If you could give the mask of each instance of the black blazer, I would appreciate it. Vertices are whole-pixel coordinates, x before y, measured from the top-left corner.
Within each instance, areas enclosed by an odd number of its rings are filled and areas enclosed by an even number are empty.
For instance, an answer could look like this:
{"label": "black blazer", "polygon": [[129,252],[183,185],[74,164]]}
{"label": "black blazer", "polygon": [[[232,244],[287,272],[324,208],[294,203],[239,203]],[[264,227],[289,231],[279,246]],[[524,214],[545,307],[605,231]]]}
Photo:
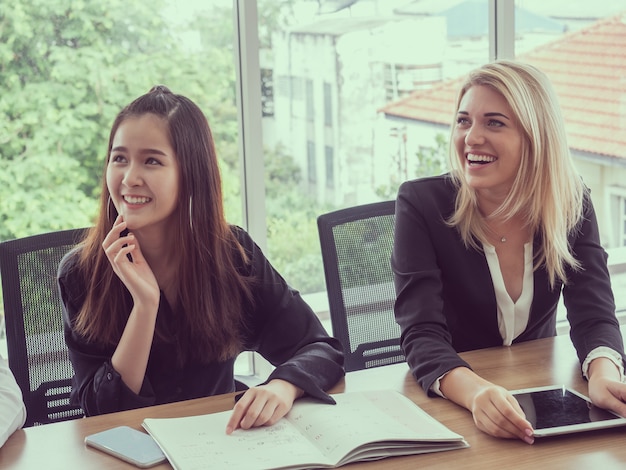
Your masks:
{"label": "black blazer", "polygon": [[[496,296],[484,252],[465,247],[457,230],[444,223],[453,212],[457,192],[448,174],[404,182],[400,187],[396,203],[395,241],[391,260],[397,295],[394,312],[402,331],[401,342],[412,372],[424,390],[428,391],[436,379],[455,367],[469,365],[458,356],[456,352],[502,345],[502,338],[498,329]],[[596,216],[590,199],[586,197],[583,220],[578,232],[570,237],[571,248],[584,268],[578,272],[568,271],[568,286],[559,283],[551,291],[545,269],[534,271],[534,293],[527,328],[513,343],[556,335],[556,306],[562,291],[571,329],[571,337],[581,363],[592,350],[599,346],[607,346],[623,355],[623,342],[615,312],[615,308],[606,261],[607,255],[600,243]],[[534,253],[539,245],[535,239]]]}
{"label": "black blazer", "polygon": [[[212,362],[191,358],[181,365],[177,359],[181,342],[190,340],[180,335],[179,325],[185,313],[179,309],[172,308],[162,294],[157,317],[157,325],[163,337],[155,335],[151,349],[147,369],[140,393],[136,394],[125,385],[120,375],[112,366],[111,359],[117,345],[103,345],[88,341],[74,330],[75,320],[85,300],[86,280],[81,272],[76,268],[80,246],[60,261],[58,282],[64,309],[64,330],[70,358],[75,371],[71,400],[80,405],[88,416],[226,393],[235,391],[233,370],[234,358]],[[303,389],[307,395],[334,404],[333,399],[325,392],[344,376],[343,357],[340,341],[328,336],[319,320],[297,291],[290,287],[269,262],[254,241],[243,229],[232,226],[232,230],[248,256],[249,263],[244,263],[236,249],[237,266],[243,276],[254,276],[253,301],[245,310],[242,328],[243,346],[245,350],[256,351],[275,366],[267,380],[283,379]]]}

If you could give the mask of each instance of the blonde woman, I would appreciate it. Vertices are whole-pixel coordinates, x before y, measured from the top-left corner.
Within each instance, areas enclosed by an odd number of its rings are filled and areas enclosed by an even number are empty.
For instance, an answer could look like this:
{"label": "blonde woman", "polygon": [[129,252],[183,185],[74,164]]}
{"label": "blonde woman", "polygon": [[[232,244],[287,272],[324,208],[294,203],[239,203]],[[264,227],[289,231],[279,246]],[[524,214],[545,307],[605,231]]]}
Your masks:
{"label": "blonde woman", "polygon": [[589,380],[589,396],[595,404],[626,417],[626,384],[622,384],[624,352],[606,262],[607,256],[600,243],[595,213],[590,196],[574,166],[568,149],[561,112],[553,88],[545,75],[533,66],[512,61],[496,61],[470,72],[459,92],[451,137],[451,172],[441,176],[405,182],[397,195],[395,244],[392,259],[397,295],[395,313],[402,330],[402,345],[414,376],[428,393],[443,396],[471,411],[478,429],[496,437],[519,438],[532,445],[533,430],[513,396],[507,390],[478,376],[456,353],[468,350],[510,344],[556,335],[557,305],[562,294],[571,327],[571,337],[580,361],[582,374]]}

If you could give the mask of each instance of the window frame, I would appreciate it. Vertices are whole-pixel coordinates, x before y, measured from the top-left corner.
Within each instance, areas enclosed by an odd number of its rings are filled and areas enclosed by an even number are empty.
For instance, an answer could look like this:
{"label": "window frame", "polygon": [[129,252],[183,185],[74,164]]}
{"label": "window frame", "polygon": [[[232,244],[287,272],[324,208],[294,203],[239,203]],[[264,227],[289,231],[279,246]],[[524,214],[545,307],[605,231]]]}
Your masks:
{"label": "window frame", "polygon": [[[235,26],[235,44],[237,83],[237,101],[240,137],[240,156],[242,187],[243,225],[262,249],[267,250],[267,234],[263,153],[258,150],[263,149],[262,124],[261,68],[259,58],[260,44],[258,34],[258,11],[257,0],[233,0],[233,10]],[[515,32],[514,3],[509,0],[489,0],[489,59],[514,58]]]}
{"label": "window frame", "polygon": [[239,139],[243,225],[262,250],[267,250],[267,235],[265,197],[264,162],[263,154],[262,121],[261,71],[259,55],[260,47],[258,32],[258,21],[257,0],[233,0],[236,82],[237,86],[236,95],[239,132]]}
{"label": "window frame", "polygon": [[[242,207],[242,223],[244,227],[263,251],[267,252],[267,222],[266,217],[262,122],[262,94],[261,71],[259,55],[260,47],[258,32],[258,9],[257,0],[233,0],[234,42],[237,88],[236,93],[240,138],[239,145],[240,155]],[[514,10],[514,3],[509,0],[489,0],[489,57],[491,61],[501,58],[514,58],[515,31]],[[248,354],[248,363],[252,373],[259,376],[268,373],[269,367],[257,354]]]}
{"label": "window frame", "polygon": [[610,246],[617,248],[626,247],[626,187],[612,185],[606,188],[606,206],[610,212],[608,219],[609,223],[609,234]]}

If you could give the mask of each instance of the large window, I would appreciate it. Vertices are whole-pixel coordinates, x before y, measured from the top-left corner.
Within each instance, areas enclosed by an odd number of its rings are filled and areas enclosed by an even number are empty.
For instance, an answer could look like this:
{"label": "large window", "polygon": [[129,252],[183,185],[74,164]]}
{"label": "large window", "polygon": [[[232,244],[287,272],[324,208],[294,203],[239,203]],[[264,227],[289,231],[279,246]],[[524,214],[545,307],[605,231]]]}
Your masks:
{"label": "large window", "polygon": [[[91,225],[96,211],[109,131],[113,120],[122,107],[157,84],[164,84],[174,92],[188,96],[199,104],[210,121],[216,142],[224,184],[226,214],[232,222],[242,224],[238,118],[234,53],[233,0],[194,1],[190,0],[110,0],[105,2],[94,0],[55,2],[44,0],[18,0],[0,3],[0,241],[39,233]],[[3,318],[0,300],[0,326]]]}
{"label": "large window", "polygon": [[[591,193],[598,219],[601,241],[608,252],[617,312],[626,312],[626,258],[623,254],[626,249],[626,104],[626,12],[624,3],[602,0],[574,5],[566,2],[549,2],[534,0],[516,0],[515,5],[515,58],[532,63],[545,71],[555,86],[565,118],[569,146],[576,165]],[[561,320],[565,321],[565,309],[561,309]]]}
{"label": "large window", "polygon": [[[323,318],[327,316],[325,285],[316,225],[316,217],[326,211],[395,197],[398,185],[406,179],[442,170],[440,144],[436,134],[411,147],[399,144],[405,136],[398,135],[389,146],[389,130],[380,109],[392,101],[407,97],[416,90],[427,90],[489,59],[489,36],[483,25],[488,23],[488,0],[480,2],[482,18],[470,18],[462,35],[451,32],[449,25],[464,14],[432,2],[427,6],[408,2],[363,0],[357,2],[309,1],[282,1],[275,24],[280,24],[268,41],[262,41],[263,67],[272,68],[274,80],[281,88],[274,93],[274,115],[263,119],[265,158],[270,164],[278,152],[300,171],[290,173],[293,178],[283,182],[282,192],[269,192],[276,175],[266,171],[266,196],[269,257],[292,285],[301,291]],[[432,162],[419,164],[423,146],[437,148],[427,156]],[[259,11],[259,32],[267,20]]]}
{"label": "large window", "polygon": [[210,120],[221,161],[227,216],[231,222],[244,225],[289,282],[302,292],[323,320],[328,312],[316,223],[317,215],[333,209],[395,197],[398,184],[407,179],[444,171],[455,79],[471,68],[497,57],[516,57],[534,62],[556,78],[577,165],[592,190],[603,242],[610,252],[626,245],[625,199],[626,183],[626,24],[618,2],[603,0],[584,2],[529,0],[438,1],[366,0],[343,2],[324,0],[162,0],[57,2],[25,0],[0,4],[0,240],[90,224],[95,210],[109,125],[121,106],[160,83],[197,101]]}
{"label": "large window", "polygon": [[235,101],[236,79],[233,57],[232,0],[205,2],[162,0],[58,2],[24,0],[0,4],[0,240],[60,229],[89,225],[95,212],[110,126],[117,112],[132,99],[146,92],[155,84],[165,84],[174,92],[186,95],[197,102],[209,118],[215,135],[225,180],[227,212],[234,222],[241,221],[237,119]]}
{"label": "large window", "polygon": [[[290,282],[304,293],[324,319],[325,313],[324,280],[316,233],[315,217],[325,211],[394,197],[398,186],[404,180],[445,171],[449,129],[457,78],[472,68],[496,58],[517,58],[534,63],[551,75],[565,110],[573,156],[594,196],[603,243],[609,251],[626,244],[623,235],[623,198],[615,190],[626,186],[626,150],[625,131],[626,27],[615,1],[600,0],[584,7],[563,1],[516,0],[413,2],[363,0],[355,2],[312,1],[280,2],[280,26],[263,46],[277,83],[305,83],[304,87],[283,88],[275,97],[272,125],[264,124],[265,158],[272,160],[276,146],[299,170],[282,193],[267,194],[268,255]],[[333,186],[318,173],[324,168],[329,176],[332,167]],[[266,186],[272,185],[272,175],[266,174]],[[327,151],[332,141],[332,164]],[[618,309],[626,307],[618,295]],[[595,100],[592,107],[585,100]]]}

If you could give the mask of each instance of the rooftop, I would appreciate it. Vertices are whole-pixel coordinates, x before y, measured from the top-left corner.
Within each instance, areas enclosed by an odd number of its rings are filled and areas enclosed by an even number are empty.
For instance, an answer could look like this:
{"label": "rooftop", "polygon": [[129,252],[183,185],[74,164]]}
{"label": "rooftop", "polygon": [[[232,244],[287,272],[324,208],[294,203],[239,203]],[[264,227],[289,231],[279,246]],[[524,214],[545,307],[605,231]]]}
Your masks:
{"label": "rooftop", "polygon": [[[488,13],[489,9],[488,2],[483,0],[465,0],[463,1],[443,2],[439,1],[435,4],[428,5],[421,2],[415,2],[395,9],[396,14],[421,16],[429,15],[444,16],[446,19],[448,38],[475,37],[488,35],[489,21]],[[531,32],[564,32],[566,28],[565,24],[546,16],[534,13],[524,8],[515,6],[515,29],[517,33]]]}
{"label": "rooftop", "polygon": [[400,21],[401,18],[385,16],[387,17],[374,17],[322,18],[311,23],[296,26],[291,28],[289,32],[295,35],[311,35],[334,36],[340,36],[357,31],[367,31],[375,29],[395,21]]}
{"label": "rooftop", "polygon": [[[518,59],[536,65],[549,76],[558,94],[565,118],[570,147],[575,150],[626,161],[626,12],[610,18],[601,20],[586,28],[563,35],[559,39],[518,57]],[[387,117],[439,124],[449,126],[453,118],[455,100],[461,77],[435,86],[427,90],[419,90],[400,100],[388,104],[380,109]]]}

